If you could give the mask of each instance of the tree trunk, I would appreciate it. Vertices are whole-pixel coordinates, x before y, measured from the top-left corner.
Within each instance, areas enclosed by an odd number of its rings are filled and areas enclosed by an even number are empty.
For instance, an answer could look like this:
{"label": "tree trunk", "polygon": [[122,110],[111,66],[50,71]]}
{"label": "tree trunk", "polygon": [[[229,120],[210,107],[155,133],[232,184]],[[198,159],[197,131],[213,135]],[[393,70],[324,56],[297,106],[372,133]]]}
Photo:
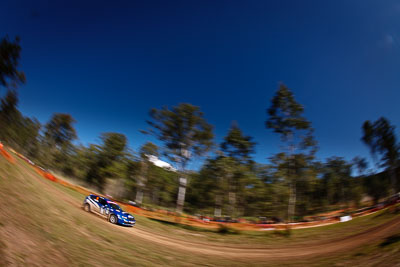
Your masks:
{"label": "tree trunk", "polygon": [[218,194],[215,197],[215,205],[214,216],[217,217],[221,217],[222,209],[221,210],[222,204],[222,196]]}
{"label": "tree trunk", "polygon": [[293,218],[295,213],[296,197],[297,197],[296,192],[296,187],[293,182],[291,182],[290,187],[289,203],[288,206],[288,221],[291,222],[293,221]]}
{"label": "tree trunk", "polygon": [[159,190],[160,189],[157,188],[153,189],[152,196],[152,198],[153,204],[158,205],[159,205]]}
{"label": "tree trunk", "polygon": [[147,167],[148,169],[147,163],[142,160],[141,165],[141,170],[140,175],[138,181],[137,193],[136,195],[135,202],[140,205],[142,204],[143,200],[143,195],[147,180],[146,177],[147,171]]}
{"label": "tree trunk", "polygon": [[183,208],[184,204],[186,189],[187,179],[186,177],[183,177],[179,178],[179,188],[177,202],[177,209],[176,207],[177,213],[181,214],[183,212]]}
{"label": "tree trunk", "polygon": [[391,183],[391,189],[390,191],[391,195],[395,194],[396,192],[396,178],[397,178],[396,176],[395,167],[390,167],[389,171]]}
{"label": "tree trunk", "polygon": [[139,206],[142,204],[143,198],[143,192],[142,188],[138,188],[137,191],[135,201]]}
{"label": "tree trunk", "polygon": [[289,149],[290,153],[289,158],[289,167],[288,174],[290,181],[289,192],[288,215],[288,221],[291,222],[293,221],[293,217],[295,213],[296,197],[296,184],[295,180],[297,177],[296,178],[295,163],[295,156],[294,154],[296,149],[294,144],[292,143],[294,138],[293,133],[290,133],[288,138],[289,142]]}
{"label": "tree trunk", "polygon": [[234,218],[235,216],[235,211],[236,197],[236,193],[234,192],[229,192],[229,204],[230,214],[231,218]]}

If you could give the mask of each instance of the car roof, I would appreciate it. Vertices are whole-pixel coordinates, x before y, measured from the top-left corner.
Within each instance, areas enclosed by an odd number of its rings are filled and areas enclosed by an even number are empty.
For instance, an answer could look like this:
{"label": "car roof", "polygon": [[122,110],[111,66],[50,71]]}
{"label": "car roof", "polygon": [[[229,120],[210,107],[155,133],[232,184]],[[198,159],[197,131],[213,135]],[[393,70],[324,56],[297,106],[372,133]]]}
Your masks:
{"label": "car roof", "polygon": [[110,200],[104,197],[98,195],[92,194],[89,195],[93,197],[98,197],[105,200],[105,201],[110,202]]}

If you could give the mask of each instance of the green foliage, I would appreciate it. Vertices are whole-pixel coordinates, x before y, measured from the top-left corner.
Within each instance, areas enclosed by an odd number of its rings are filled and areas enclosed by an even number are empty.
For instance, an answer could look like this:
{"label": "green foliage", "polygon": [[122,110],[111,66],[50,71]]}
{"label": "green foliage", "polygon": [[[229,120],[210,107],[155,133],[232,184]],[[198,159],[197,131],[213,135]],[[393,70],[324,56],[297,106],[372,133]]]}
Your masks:
{"label": "green foliage", "polygon": [[0,86],[16,88],[18,84],[25,83],[25,77],[24,73],[18,70],[21,48],[19,44],[20,39],[17,36],[13,42],[9,40],[8,35],[0,41]]}
{"label": "green foliage", "polygon": [[186,103],[184,103],[174,107],[170,110],[166,107],[159,110],[154,108],[150,111],[150,115],[153,121],[148,121],[149,125],[152,126],[155,133],[160,141],[164,142],[167,151],[167,155],[172,161],[181,163],[185,168],[192,155],[201,156],[211,148],[212,144],[212,140],[214,136],[212,132],[212,126],[206,122],[199,107]]}
{"label": "green foliage", "polygon": [[123,179],[127,177],[128,171],[128,167],[126,163],[126,149],[127,141],[126,137],[122,134],[116,133],[103,133],[101,136],[103,143],[101,146],[91,146],[91,151],[90,151],[92,160],[89,165],[89,169],[86,175],[86,180],[90,183],[94,184],[102,191],[104,188],[107,178]]}
{"label": "green foliage", "polygon": [[101,136],[101,140],[103,141],[103,145],[101,148],[101,153],[100,153],[105,165],[110,165],[114,162],[119,160],[124,157],[127,144],[127,140],[125,135],[118,133],[103,133]]}
{"label": "green foliage", "polygon": [[269,118],[266,122],[266,127],[275,131],[273,132],[279,133],[284,141],[286,141],[294,135],[296,131],[303,130],[311,130],[311,123],[302,116],[304,109],[302,105],[296,102],[293,94],[288,87],[283,84],[281,84],[278,90],[272,100],[271,105],[267,112],[268,112]]}
{"label": "green foliage", "polygon": [[389,194],[390,185],[390,181],[389,177],[386,172],[382,172],[380,173],[367,176],[363,179],[363,183],[364,189],[367,194],[373,198],[374,203],[378,203],[379,200]]}
{"label": "green foliage", "polygon": [[71,141],[77,138],[76,132],[73,126],[75,121],[70,114],[55,113],[50,120],[45,126],[45,135],[46,141],[49,146],[56,146],[57,149],[62,150],[66,149],[71,143]]}
{"label": "green foliage", "polygon": [[369,120],[365,121],[362,127],[363,131],[363,135],[362,140],[365,144],[369,146],[373,156],[379,156],[380,166],[383,167],[392,167],[396,164],[399,157],[399,147],[396,136],[394,132],[395,127],[391,125],[389,121],[386,118],[382,117],[376,121],[372,123]]}
{"label": "green foliage", "polygon": [[75,152],[75,146],[73,146],[72,141],[76,139],[77,135],[73,125],[75,121],[70,114],[55,113],[45,126],[44,138],[42,139],[44,145],[40,161],[44,163],[45,166],[62,171],[65,175],[74,175],[73,156]]}
{"label": "green foliage", "polygon": [[383,167],[388,168],[390,173],[391,183],[391,192],[392,194],[396,192],[400,189],[400,185],[398,179],[398,177],[395,170],[398,166],[399,160],[399,145],[394,131],[395,127],[391,125],[389,121],[386,118],[382,117],[375,122],[365,121],[362,127],[363,131],[363,136],[361,139],[365,144],[369,146],[371,153],[374,158],[378,157],[379,167]]}
{"label": "green foliage", "polygon": [[179,164],[181,173],[179,193],[177,200],[177,208],[178,214],[182,212],[184,204],[187,178],[185,177],[187,165],[194,156],[200,156],[205,154],[212,146],[212,140],[214,136],[212,130],[212,126],[206,122],[199,107],[184,103],[174,107],[170,110],[166,107],[160,110],[153,108],[150,113],[152,120],[148,122],[158,139],[164,143],[166,151],[165,155],[171,160]]}
{"label": "green foliage", "polygon": [[240,234],[240,232],[236,229],[228,226],[224,224],[219,224],[219,227],[217,231],[220,234]]}
{"label": "green foliage", "polygon": [[276,236],[278,236],[288,238],[292,236],[292,231],[290,227],[285,228],[287,229],[281,230],[274,230],[272,233]]}
{"label": "green foliage", "polygon": [[146,192],[145,196],[146,196],[147,203],[151,203],[165,207],[173,207],[177,196],[178,186],[177,180],[179,175],[175,172],[169,171],[151,164],[148,169],[147,178]]}
{"label": "green foliage", "polygon": [[327,200],[328,204],[347,203],[352,199],[353,190],[355,189],[353,176],[352,178],[351,173],[351,169],[352,165],[346,162],[343,158],[337,157],[332,157],[327,160],[322,171],[322,176],[325,193]]}
{"label": "green foliage", "polygon": [[14,147],[18,150],[25,153],[31,157],[37,157],[39,152],[39,133],[41,126],[39,122],[35,119],[31,119],[22,115],[17,108],[18,100],[17,92],[14,90],[9,90],[3,99],[1,99],[0,112],[0,140],[6,141],[10,145]]}
{"label": "green foliage", "polygon": [[368,169],[368,163],[365,158],[362,158],[358,156],[355,156],[352,161],[353,167],[355,167],[358,172],[359,175],[363,175]]}
{"label": "green foliage", "polygon": [[289,190],[288,219],[291,220],[295,214],[295,210],[298,192],[298,185],[299,181],[303,181],[312,175],[311,167],[313,158],[316,151],[316,142],[313,137],[313,130],[310,123],[303,115],[304,110],[303,106],[296,101],[292,92],[285,85],[281,84],[271,102],[271,105],[268,111],[269,118],[266,122],[266,127],[273,130],[276,133],[280,134],[282,141],[287,144],[283,152],[279,153],[271,159],[275,169],[275,175],[284,178],[288,184]]}
{"label": "green foliage", "polygon": [[247,164],[251,163],[251,159],[250,154],[254,153],[255,142],[252,142],[252,137],[248,136],[244,136],[241,130],[236,123],[234,123],[228,133],[228,135],[224,138],[224,142],[221,145],[221,149],[230,157],[235,159],[238,163],[243,164]]}
{"label": "green foliage", "polygon": [[150,142],[146,142],[140,149],[139,154],[140,152],[140,157],[145,160],[147,160],[147,156],[154,156],[159,157],[158,146]]}

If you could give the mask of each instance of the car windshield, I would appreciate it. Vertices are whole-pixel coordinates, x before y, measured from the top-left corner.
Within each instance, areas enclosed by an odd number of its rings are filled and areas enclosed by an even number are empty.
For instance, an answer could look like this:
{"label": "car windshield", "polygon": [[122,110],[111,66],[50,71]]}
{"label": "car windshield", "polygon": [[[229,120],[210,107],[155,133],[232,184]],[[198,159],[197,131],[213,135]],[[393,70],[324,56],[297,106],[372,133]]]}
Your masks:
{"label": "car windshield", "polygon": [[117,204],[113,203],[109,203],[110,207],[116,210],[121,210],[122,212],[122,210]]}

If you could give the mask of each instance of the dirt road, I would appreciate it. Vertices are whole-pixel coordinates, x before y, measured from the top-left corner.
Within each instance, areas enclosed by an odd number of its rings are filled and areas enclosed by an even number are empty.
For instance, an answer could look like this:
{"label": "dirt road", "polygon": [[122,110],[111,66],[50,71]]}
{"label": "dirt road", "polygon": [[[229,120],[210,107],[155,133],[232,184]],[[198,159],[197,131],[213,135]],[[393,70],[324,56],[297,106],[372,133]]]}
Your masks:
{"label": "dirt road", "polygon": [[277,259],[302,258],[320,256],[345,251],[349,251],[362,245],[389,236],[394,232],[400,230],[400,216],[391,221],[362,233],[341,239],[315,242],[310,241],[310,245],[290,246],[283,248],[272,248],[262,247],[256,248],[240,247],[236,247],[224,245],[217,245],[214,243],[203,243],[191,242],[175,239],[169,237],[157,235],[150,232],[138,229],[133,229],[121,228],[120,231],[125,231],[129,234],[142,239],[147,240],[172,249],[177,249],[192,253],[198,253],[217,256],[221,256],[230,258],[267,259]]}

